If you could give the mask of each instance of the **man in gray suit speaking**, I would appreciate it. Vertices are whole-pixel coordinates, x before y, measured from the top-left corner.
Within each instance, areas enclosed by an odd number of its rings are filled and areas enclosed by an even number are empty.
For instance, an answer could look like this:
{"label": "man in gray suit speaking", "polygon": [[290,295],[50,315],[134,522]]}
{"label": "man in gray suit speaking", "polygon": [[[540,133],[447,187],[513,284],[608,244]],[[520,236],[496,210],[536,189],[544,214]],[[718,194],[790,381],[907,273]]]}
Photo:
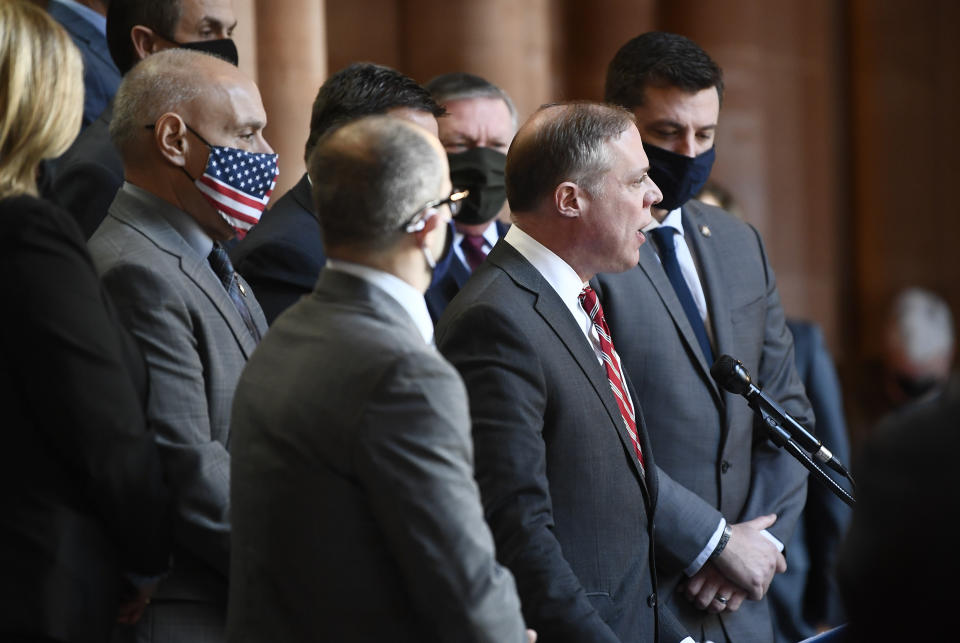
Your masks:
{"label": "man in gray suit speaking", "polygon": [[[175,494],[175,547],[172,571],[159,587],[137,628],[138,640],[165,642],[220,641],[224,633],[229,555],[229,434],[230,412],[237,378],[267,325],[249,286],[233,272],[219,243],[234,236],[234,208],[209,195],[212,185],[240,200],[264,203],[276,172],[276,159],[261,133],[267,122],[257,87],[234,66],[211,55],[179,49],[153,54],[126,75],[115,99],[111,136],[123,159],[126,180],[89,245],[93,259],[125,325],[132,331],[145,355],[149,372],[148,419],[155,429],[163,463]],[[227,171],[228,164],[249,168],[253,182]],[[217,179],[217,175],[233,174],[228,183]]]}
{"label": "man in gray suit speaking", "polygon": [[452,191],[445,154],[438,140],[416,124],[387,116],[370,116],[340,127],[320,140],[310,157],[309,171],[328,258],[314,290],[279,317],[240,378],[234,405],[232,478],[233,536],[228,636],[232,642],[383,641],[519,643],[527,639],[512,575],[495,562],[492,534],[484,521],[473,471],[467,396],[462,380],[433,347],[433,328],[423,295],[431,281],[431,270],[444,249],[451,212],[465,195]]}

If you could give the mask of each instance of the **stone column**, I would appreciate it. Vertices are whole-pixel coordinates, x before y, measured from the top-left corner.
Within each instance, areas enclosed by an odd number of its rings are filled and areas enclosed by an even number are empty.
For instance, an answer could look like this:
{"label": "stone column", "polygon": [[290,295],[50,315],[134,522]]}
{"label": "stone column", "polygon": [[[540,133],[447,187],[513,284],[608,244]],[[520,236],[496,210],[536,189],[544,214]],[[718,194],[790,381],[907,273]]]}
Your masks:
{"label": "stone column", "polygon": [[268,118],[268,126],[264,134],[280,158],[280,178],[273,198],[278,198],[298,181],[304,172],[303,149],[308,136],[311,107],[316,94],[327,73],[325,0],[284,0],[281,9],[275,0],[253,0],[256,22],[256,57],[257,79]]}

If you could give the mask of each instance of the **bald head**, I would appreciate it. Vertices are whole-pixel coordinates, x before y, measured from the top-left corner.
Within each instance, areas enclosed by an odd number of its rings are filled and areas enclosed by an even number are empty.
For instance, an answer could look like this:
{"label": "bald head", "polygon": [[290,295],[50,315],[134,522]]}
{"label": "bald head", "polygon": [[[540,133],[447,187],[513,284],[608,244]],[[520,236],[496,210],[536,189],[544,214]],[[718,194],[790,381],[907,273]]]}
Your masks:
{"label": "bald head", "polygon": [[549,197],[560,183],[568,181],[578,184],[587,191],[598,192],[600,179],[611,168],[612,160],[607,143],[635,125],[633,114],[621,108],[591,103],[570,103],[542,107],[520,128],[509,149],[506,165],[506,192],[511,209],[514,214],[534,211],[545,198]]}
{"label": "bald head", "polygon": [[446,159],[438,140],[421,127],[400,119],[387,116],[369,116],[340,127],[320,140],[311,154],[308,168],[313,184],[313,195],[327,247],[348,246],[367,249],[385,248],[403,237],[402,224],[428,202],[446,196],[442,194],[448,171]]}
{"label": "bald head", "polygon": [[163,114],[176,113],[196,129],[198,120],[213,113],[223,105],[231,92],[240,91],[253,95],[255,102],[259,103],[259,93],[251,80],[231,64],[208,54],[180,49],[171,49],[154,54],[138,64],[124,77],[115,99],[113,117],[110,126],[111,138],[124,159],[125,164],[136,163],[148,147],[145,143],[152,135],[146,126],[154,124]]}

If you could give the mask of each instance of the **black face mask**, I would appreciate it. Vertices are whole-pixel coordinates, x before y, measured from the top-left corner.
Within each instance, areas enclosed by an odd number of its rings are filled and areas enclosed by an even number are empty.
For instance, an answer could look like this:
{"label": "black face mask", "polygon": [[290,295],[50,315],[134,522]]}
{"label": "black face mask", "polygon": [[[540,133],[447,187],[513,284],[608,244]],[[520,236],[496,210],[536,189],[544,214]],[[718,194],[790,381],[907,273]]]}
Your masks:
{"label": "black face mask", "polygon": [[237,47],[232,39],[203,40],[181,43],[171,38],[167,38],[180,48],[203,52],[213,54],[238,67],[239,61]]}
{"label": "black face mask", "polygon": [[458,189],[468,189],[469,193],[454,220],[458,223],[471,225],[487,223],[496,217],[506,201],[505,180],[504,176],[506,156],[493,148],[477,147],[463,153],[448,154],[451,182]]}
{"label": "black face mask", "polygon": [[715,147],[693,158],[678,154],[644,142],[643,147],[651,164],[650,177],[660,190],[663,196],[662,201],[654,207],[670,211],[681,206],[699,192],[709,177],[715,158]]}

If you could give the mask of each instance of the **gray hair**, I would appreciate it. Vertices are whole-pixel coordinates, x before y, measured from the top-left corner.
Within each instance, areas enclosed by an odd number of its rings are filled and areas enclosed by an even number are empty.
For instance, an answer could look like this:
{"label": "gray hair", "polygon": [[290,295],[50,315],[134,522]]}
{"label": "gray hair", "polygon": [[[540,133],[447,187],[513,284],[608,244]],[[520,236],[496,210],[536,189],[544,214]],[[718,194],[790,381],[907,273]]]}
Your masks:
{"label": "gray hair", "polygon": [[209,77],[197,71],[201,64],[214,57],[204,53],[181,49],[170,49],[153,54],[139,63],[124,77],[114,100],[114,110],[110,126],[110,136],[116,148],[126,157],[125,151],[139,139],[147,125],[154,124],[159,117],[168,112],[174,112],[198,98],[207,89]]}
{"label": "gray hair", "polygon": [[909,288],[899,294],[894,302],[891,313],[892,331],[897,338],[906,357],[913,363],[920,363],[948,356],[954,347],[954,326],[953,317],[946,301],[932,292],[919,288]]}
{"label": "gray hair", "polygon": [[[564,181],[571,181],[597,197],[602,198],[600,187],[603,176],[613,167],[613,157],[608,143],[636,123],[632,113],[620,107],[586,102],[543,105],[534,117],[544,121],[533,124],[533,131],[526,131],[530,124],[514,139],[507,156],[505,178],[508,200],[513,213],[535,210],[540,201]],[[555,110],[555,114],[544,114],[548,110]]]}
{"label": "gray hair", "polygon": [[426,203],[439,197],[438,191],[446,175],[443,156],[430,143],[427,132],[415,125],[393,117],[377,115],[360,118],[332,131],[320,139],[310,156],[309,173],[313,186],[313,197],[326,244],[330,246],[353,246],[372,249],[386,248],[402,236],[401,226]]}
{"label": "gray hair", "polygon": [[509,111],[514,131],[518,128],[518,115],[515,105],[510,97],[503,89],[481,77],[463,72],[453,72],[434,77],[424,85],[438,104],[443,105],[450,101],[477,98],[498,98],[504,101]]}

